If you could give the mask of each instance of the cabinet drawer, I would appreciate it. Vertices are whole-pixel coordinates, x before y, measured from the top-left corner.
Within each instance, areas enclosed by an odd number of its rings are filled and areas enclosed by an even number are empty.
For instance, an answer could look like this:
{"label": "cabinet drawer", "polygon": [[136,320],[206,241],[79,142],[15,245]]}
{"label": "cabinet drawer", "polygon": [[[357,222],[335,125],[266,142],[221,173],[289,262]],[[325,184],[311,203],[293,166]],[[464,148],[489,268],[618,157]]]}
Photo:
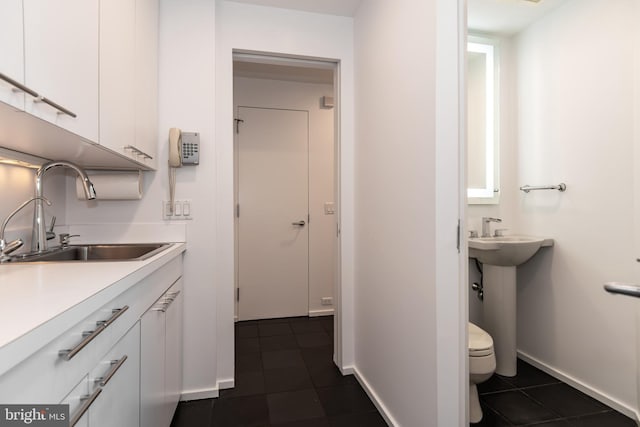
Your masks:
{"label": "cabinet drawer", "polygon": [[89,409],[89,423],[90,427],[111,426],[137,426],[139,422],[140,392],[139,387],[140,357],[140,325],[138,321],[134,326],[99,362],[89,375],[89,386],[95,388],[100,387],[102,392]]}
{"label": "cabinet drawer", "polygon": [[[137,322],[140,317],[166,289],[180,277],[182,269],[182,258],[178,257],[159,269],[82,321],[56,338],[12,369],[0,377],[0,403],[46,403],[59,402],[68,391],[96,366],[102,356]],[[73,349],[83,341],[83,332],[96,330],[99,326],[98,322],[106,321],[114,315],[113,310],[129,307],[107,326],[69,360],[59,355],[61,350]]]}
{"label": "cabinet drawer", "polygon": [[89,383],[88,376],[85,375],[77,385],[64,397],[60,403],[69,405],[70,422],[75,421],[74,427],[84,427],[88,426],[88,415],[80,416],[81,409],[86,400],[86,397],[89,396]]}

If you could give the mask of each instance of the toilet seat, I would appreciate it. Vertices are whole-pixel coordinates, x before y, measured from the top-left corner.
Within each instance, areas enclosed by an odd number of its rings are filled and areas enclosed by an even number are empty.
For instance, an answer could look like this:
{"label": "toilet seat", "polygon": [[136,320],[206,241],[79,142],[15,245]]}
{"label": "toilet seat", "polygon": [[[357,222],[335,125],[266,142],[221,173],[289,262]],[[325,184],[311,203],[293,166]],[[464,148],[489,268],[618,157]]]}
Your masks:
{"label": "toilet seat", "polygon": [[489,334],[471,322],[468,322],[468,351],[470,357],[475,357],[488,356],[493,354],[493,340]]}

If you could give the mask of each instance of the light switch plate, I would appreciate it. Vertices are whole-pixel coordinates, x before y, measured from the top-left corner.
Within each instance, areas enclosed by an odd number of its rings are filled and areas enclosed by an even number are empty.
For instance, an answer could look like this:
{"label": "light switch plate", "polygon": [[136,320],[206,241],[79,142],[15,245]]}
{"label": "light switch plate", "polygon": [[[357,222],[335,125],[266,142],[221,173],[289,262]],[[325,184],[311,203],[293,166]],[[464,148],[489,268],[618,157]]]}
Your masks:
{"label": "light switch plate", "polygon": [[163,220],[173,221],[180,220],[193,220],[193,205],[191,200],[185,199],[181,199],[179,200],[174,200],[174,208],[172,212],[170,208],[171,204],[168,200],[163,201],[162,208]]}
{"label": "light switch plate", "polygon": [[325,202],[324,205],[324,214],[327,215],[331,215],[335,214],[335,207],[334,202]]}

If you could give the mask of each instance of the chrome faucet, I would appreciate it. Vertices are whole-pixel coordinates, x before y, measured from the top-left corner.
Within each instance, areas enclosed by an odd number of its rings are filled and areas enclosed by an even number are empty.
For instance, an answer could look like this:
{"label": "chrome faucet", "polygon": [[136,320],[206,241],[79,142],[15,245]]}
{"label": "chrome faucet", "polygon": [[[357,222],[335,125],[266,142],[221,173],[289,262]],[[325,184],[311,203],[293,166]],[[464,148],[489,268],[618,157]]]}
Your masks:
{"label": "chrome faucet", "polygon": [[82,179],[82,184],[87,200],[92,200],[96,198],[95,190],[85,171],[81,168],[73,163],[65,161],[51,161],[41,166],[36,173],[35,180],[35,204],[33,224],[32,244],[31,248],[32,252],[42,252],[46,250],[46,236],[44,208],[42,203],[44,179],[46,172],[51,169],[59,167],[66,167],[74,170]]}
{"label": "chrome faucet", "polygon": [[501,223],[502,221],[500,218],[484,217],[482,219],[482,232],[481,237],[491,237],[490,227],[490,223],[492,222]]}
{"label": "chrome faucet", "polygon": [[35,197],[28,200],[23,203],[11,213],[9,214],[0,227],[0,260],[4,260],[8,259],[7,255],[8,255],[21,247],[24,243],[22,239],[17,239],[10,242],[6,242],[5,237],[5,229],[12,217],[25,207],[31,202],[40,200],[45,202],[49,207],[52,203],[47,199],[43,197]]}

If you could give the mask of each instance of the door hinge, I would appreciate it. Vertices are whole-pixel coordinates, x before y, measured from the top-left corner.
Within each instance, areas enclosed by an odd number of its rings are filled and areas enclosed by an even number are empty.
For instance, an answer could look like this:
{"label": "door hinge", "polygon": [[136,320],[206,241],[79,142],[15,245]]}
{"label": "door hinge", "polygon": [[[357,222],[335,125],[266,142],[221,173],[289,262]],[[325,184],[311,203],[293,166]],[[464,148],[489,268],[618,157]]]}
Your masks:
{"label": "door hinge", "polygon": [[239,218],[240,216],[240,208],[239,204],[240,203],[236,204],[236,217]]}
{"label": "door hinge", "polygon": [[307,223],[310,223],[310,214],[308,214]]}
{"label": "door hinge", "polygon": [[338,223],[336,223],[336,237],[340,238],[340,224]]}
{"label": "door hinge", "polygon": [[236,134],[239,134],[239,127],[240,123],[244,123],[244,120],[236,118],[234,119],[235,123],[235,128]]}
{"label": "door hinge", "polygon": [[238,288],[236,288],[236,301],[239,301],[240,297],[240,289]]}
{"label": "door hinge", "polygon": [[458,253],[460,253],[461,241],[461,222],[459,218],[457,226],[457,249]]}

